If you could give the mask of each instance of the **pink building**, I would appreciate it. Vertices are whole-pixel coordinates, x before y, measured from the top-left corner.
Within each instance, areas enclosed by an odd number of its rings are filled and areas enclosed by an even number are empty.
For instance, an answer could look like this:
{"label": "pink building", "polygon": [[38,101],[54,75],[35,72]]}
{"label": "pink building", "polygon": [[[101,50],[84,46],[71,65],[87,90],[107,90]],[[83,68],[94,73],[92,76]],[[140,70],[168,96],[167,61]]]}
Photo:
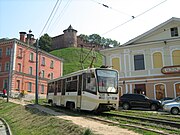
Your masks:
{"label": "pink building", "polygon": [[[9,90],[12,95],[20,92],[23,90],[27,91],[30,95],[30,93],[35,93],[36,68],[36,48],[31,44],[35,41],[31,34],[29,41],[28,38],[28,33],[26,39],[26,33],[24,32],[20,32],[20,40],[16,39],[1,39],[0,42],[0,91],[2,91],[4,87],[5,88]],[[39,94],[41,94],[46,95],[47,91],[47,82],[48,80],[62,76],[63,68],[63,60],[44,51],[40,50],[39,49],[38,58],[38,68],[39,82],[38,90]]]}

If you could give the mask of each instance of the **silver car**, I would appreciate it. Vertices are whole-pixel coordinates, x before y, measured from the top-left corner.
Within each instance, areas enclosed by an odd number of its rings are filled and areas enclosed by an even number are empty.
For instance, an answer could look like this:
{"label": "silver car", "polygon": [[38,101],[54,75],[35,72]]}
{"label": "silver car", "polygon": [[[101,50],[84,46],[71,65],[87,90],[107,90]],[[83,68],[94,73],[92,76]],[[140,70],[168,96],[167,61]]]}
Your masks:
{"label": "silver car", "polygon": [[179,96],[175,98],[174,99],[162,101],[161,104],[162,106],[168,103],[180,101],[180,96]]}
{"label": "silver car", "polygon": [[164,104],[163,106],[163,110],[167,112],[169,112],[174,115],[175,115],[179,114],[180,110],[180,100],[176,101]]}

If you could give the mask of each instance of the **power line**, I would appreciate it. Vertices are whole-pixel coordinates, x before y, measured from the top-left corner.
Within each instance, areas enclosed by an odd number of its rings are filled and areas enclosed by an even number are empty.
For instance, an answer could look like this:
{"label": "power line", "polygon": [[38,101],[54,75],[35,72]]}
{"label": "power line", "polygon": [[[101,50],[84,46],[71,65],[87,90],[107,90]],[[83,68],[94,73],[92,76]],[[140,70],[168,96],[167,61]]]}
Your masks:
{"label": "power line", "polygon": [[123,12],[119,10],[109,6],[106,4],[101,3],[94,0],[90,0],[92,1],[103,6],[103,7],[113,10],[117,12],[131,17],[134,18],[134,16],[127,13]]}
{"label": "power line", "polygon": [[58,5],[58,7],[57,7],[53,16],[46,30],[47,32],[49,28],[52,22],[52,21],[54,18],[62,2],[62,0],[61,0]]}
{"label": "power line", "polygon": [[168,0],[165,0],[161,2],[147,10],[141,13],[136,16],[134,16],[130,19],[119,25],[113,28],[102,34],[103,35],[104,35],[116,29],[121,26],[122,26],[136,18],[143,15],[144,14],[155,8],[160,5],[166,2]]}
{"label": "power line", "polygon": [[[61,19],[65,12],[72,0],[69,0],[63,8],[62,10],[54,22],[53,25],[54,27],[54,23],[55,25],[58,21],[59,24],[60,19]],[[53,29],[54,30],[55,26],[52,30],[51,28],[51,32],[50,30],[51,33]],[[56,25],[56,27],[57,29],[58,25]]]}
{"label": "power line", "polygon": [[57,0],[57,1],[49,17],[47,21],[46,22],[46,23],[41,32],[39,35],[39,37],[40,37],[47,25],[55,9],[59,1],[60,0]]}

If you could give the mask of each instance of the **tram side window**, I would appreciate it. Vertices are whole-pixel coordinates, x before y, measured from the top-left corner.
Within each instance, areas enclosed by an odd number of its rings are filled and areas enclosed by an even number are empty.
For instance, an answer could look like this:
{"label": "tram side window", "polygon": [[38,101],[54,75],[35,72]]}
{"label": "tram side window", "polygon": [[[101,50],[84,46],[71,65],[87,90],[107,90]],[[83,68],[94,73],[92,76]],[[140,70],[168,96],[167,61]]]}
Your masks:
{"label": "tram side window", "polygon": [[55,85],[55,89],[54,87],[55,91],[54,89],[54,95],[57,95],[58,87],[58,82],[56,80]]}
{"label": "tram side window", "polygon": [[89,73],[91,74],[86,74],[86,86],[85,91],[87,91],[91,93],[96,94],[97,90],[96,89],[96,80],[94,74],[95,73]]}
{"label": "tram side window", "polygon": [[59,80],[58,83],[58,92],[61,92],[62,80]]}
{"label": "tram side window", "polygon": [[62,95],[65,95],[65,82],[66,82],[64,78],[62,81]]}
{"label": "tram side window", "polygon": [[66,92],[77,92],[77,80],[72,80],[74,81],[67,82],[66,87],[67,85],[66,89]]}
{"label": "tram side window", "polygon": [[54,84],[50,83],[48,85],[48,93],[53,93],[54,92],[53,85]]}

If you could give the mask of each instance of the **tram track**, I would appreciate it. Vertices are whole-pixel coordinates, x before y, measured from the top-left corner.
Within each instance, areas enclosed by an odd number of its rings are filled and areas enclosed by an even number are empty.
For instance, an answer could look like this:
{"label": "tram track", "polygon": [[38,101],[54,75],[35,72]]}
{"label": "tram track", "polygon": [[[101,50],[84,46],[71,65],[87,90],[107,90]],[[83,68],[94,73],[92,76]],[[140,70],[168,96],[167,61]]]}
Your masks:
{"label": "tram track", "polygon": [[140,125],[127,124],[123,124],[118,122],[108,120],[102,119],[98,117],[88,116],[83,116],[89,119],[101,122],[107,124],[111,124],[117,126],[122,126],[128,128],[126,127],[136,128],[146,131],[148,131],[159,134],[166,135],[170,135],[170,133],[166,133],[166,132],[153,129],[144,127]]}
{"label": "tram track", "polygon": [[2,118],[0,118],[0,134],[5,135],[12,135],[10,128],[6,121]]}
{"label": "tram track", "polygon": [[115,114],[106,113],[102,113],[101,116],[112,117],[119,117],[129,119],[137,120],[142,121],[146,121],[157,124],[165,125],[176,128],[180,128],[180,122],[170,121],[160,119],[156,118],[150,118],[146,117],[145,119],[145,117],[131,116],[127,115]]}
{"label": "tram track", "polygon": [[88,119],[89,119],[101,122],[102,123],[109,124],[117,126],[125,127],[126,128],[139,129],[146,132],[148,131],[154,133],[166,135],[175,134],[179,134],[180,131],[179,126],[180,128],[180,123],[177,119],[177,121],[170,121],[164,120],[161,118],[147,118],[150,116],[143,117],[126,115],[118,114],[114,114],[107,112],[94,115],[94,114],[84,111],[82,112],[76,112],[62,109],[61,111],[60,110],[56,108],[52,108],[53,110],[60,111],[60,112],[62,111],[65,113],[72,115],[76,115],[84,117]]}

